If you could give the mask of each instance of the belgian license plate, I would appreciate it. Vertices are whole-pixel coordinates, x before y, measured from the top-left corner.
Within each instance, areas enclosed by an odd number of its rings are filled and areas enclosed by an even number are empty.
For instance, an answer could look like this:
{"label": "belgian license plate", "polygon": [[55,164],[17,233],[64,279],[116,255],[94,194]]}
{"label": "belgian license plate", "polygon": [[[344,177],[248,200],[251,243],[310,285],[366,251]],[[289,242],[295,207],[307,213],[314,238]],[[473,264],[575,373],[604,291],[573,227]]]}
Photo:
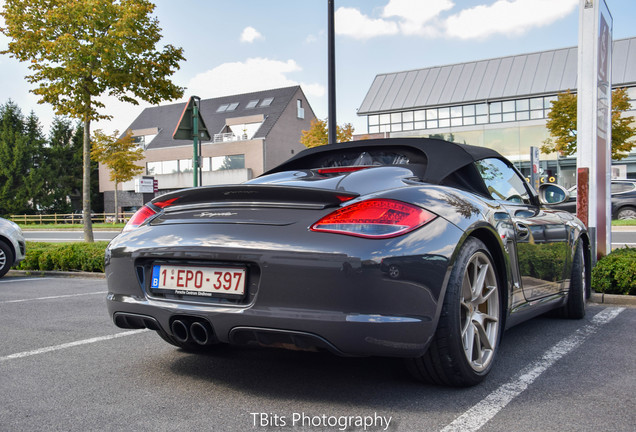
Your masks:
{"label": "belgian license plate", "polygon": [[217,267],[181,266],[171,265],[154,265],[152,270],[151,289],[166,290],[178,295],[188,295],[208,297],[213,297],[220,294],[234,296],[242,296],[245,292],[246,270],[243,268]]}

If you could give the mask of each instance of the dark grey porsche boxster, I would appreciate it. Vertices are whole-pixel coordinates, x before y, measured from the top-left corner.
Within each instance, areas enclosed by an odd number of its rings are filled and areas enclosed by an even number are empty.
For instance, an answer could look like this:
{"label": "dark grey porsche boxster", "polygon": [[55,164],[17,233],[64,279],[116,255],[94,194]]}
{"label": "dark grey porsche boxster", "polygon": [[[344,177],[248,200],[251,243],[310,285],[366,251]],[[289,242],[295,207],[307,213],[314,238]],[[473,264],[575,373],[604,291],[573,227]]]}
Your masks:
{"label": "dark grey porsche boxster", "polygon": [[342,143],[305,150],[276,168],[244,184],[186,189],[159,196],[140,209],[107,248],[108,309],[116,325],[122,328],[150,328],[168,342],[189,351],[213,349],[219,343],[244,344],[308,350],[325,349],[342,356],[403,356],[415,377],[437,384],[461,386],[478,384],[492,368],[504,329],[551,309],[568,318],[583,318],[589,289],[590,240],[583,224],[570,213],[550,210],[545,204],[563,202],[568,193],[557,185],[543,185],[537,195],[510,162],[493,150],[431,139],[405,138]]}

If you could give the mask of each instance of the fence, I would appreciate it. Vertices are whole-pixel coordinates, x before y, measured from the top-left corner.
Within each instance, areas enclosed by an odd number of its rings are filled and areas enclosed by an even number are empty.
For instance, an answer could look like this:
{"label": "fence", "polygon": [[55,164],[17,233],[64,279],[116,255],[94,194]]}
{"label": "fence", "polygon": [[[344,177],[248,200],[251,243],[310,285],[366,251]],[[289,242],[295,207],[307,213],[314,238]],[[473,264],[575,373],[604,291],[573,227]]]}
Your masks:
{"label": "fence", "polygon": [[[71,224],[83,224],[83,218],[82,214],[76,213],[70,214],[49,214],[27,215],[11,215],[10,218],[13,222],[26,225],[31,224],[62,224],[66,223]],[[115,220],[115,213],[91,213],[91,221],[94,223],[113,223]],[[135,213],[131,212],[119,212],[119,218],[120,222],[125,222]]]}

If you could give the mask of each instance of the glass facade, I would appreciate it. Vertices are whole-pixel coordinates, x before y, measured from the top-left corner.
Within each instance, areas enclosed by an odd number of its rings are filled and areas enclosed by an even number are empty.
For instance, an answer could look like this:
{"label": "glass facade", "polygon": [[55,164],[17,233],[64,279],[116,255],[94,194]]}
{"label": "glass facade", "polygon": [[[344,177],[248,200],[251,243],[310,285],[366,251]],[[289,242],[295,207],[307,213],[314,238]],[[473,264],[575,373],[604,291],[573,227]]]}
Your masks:
{"label": "glass facade", "polygon": [[387,114],[368,115],[368,133],[396,132],[454,127],[520,121],[546,118],[550,110],[552,100],[556,99],[556,96],[545,96],[512,100],[451,106],[391,113]]}

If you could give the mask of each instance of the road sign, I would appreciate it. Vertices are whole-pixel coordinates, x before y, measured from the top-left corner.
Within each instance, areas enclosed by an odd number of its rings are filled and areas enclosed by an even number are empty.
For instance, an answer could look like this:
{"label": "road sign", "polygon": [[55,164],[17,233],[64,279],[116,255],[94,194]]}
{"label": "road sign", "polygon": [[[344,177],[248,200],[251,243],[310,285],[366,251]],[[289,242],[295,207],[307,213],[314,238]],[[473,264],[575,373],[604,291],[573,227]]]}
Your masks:
{"label": "road sign", "polygon": [[[192,140],[195,138],[194,131],[194,119],[197,118],[198,128],[198,133],[196,137],[202,141],[210,141],[211,137],[208,131],[200,112],[199,105],[200,98],[196,96],[191,96],[183,111],[173,134],[173,139],[178,140]],[[196,117],[193,115],[196,108],[197,113]]]}
{"label": "road sign", "polygon": [[201,178],[201,172],[199,163],[200,145],[200,141],[210,141],[211,137],[204,122],[199,109],[200,98],[196,96],[191,96],[182,113],[179,121],[173,135],[173,139],[193,140],[193,186],[196,187],[199,185]]}

